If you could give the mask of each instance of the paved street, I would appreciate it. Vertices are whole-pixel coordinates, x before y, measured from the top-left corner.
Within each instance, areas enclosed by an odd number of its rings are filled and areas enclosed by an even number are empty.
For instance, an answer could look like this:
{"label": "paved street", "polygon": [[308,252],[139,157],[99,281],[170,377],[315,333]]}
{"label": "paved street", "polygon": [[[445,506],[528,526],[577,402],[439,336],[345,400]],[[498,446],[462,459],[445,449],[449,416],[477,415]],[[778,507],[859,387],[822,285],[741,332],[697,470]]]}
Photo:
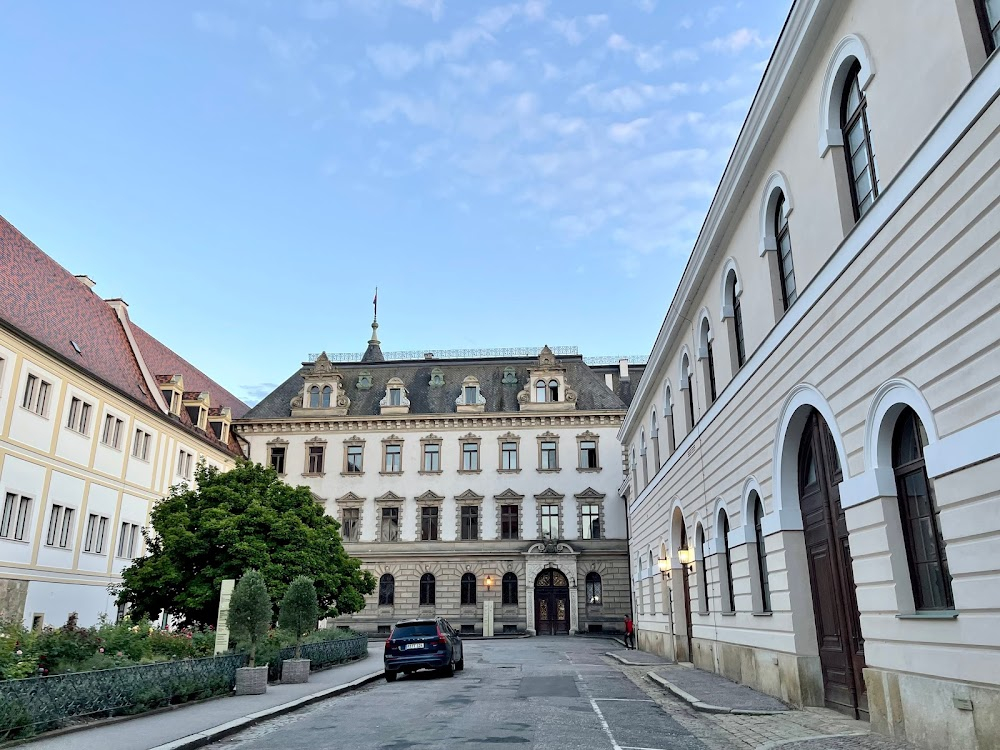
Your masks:
{"label": "paved street", "polygon": [[[717,716],[697,712],[663,692],[644,677],[649,667],[624,667],[603,655],[614,646],[603,639],[561,638],[466,642],[466,669],[449,679],[422,672],[389,685],[383,682],[264,723],[211,746],[222,750],[349,748],[353,750],[422,750],[454,748],[501,750],[508,748],[603,750],[671,749],[744,750],[772,741],[865,731],[867,725],[848,721],[827,712],[787,712],[780,716]],[[822,742],[802,745],[807,748],[833,746]],[[852,739],[845,747],[863,747]]]}

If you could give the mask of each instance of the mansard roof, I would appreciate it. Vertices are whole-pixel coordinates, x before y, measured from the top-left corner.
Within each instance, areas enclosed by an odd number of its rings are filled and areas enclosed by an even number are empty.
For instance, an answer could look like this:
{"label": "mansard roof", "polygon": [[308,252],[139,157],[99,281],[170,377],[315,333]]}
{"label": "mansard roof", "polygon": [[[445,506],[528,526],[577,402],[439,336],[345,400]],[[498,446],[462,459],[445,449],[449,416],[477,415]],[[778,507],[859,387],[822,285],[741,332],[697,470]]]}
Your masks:
{"label": "mansard roof", "polygon": [[[485,413],[519,412],[518,394],[529,381],[529,372],[539,367],[537,357],[496,358],[428,359],[379,362],[357,362],[335,363],[337,371],[342,374],[344,390],[351,402],[347,417],[380,415],[379,401],[384,397],[390,378],[400,378],[407,390],[407,396],[410,402],[409,415],[430,414],[456,414],[456,401],[462,394],[463,380],[470,375],[478,380],[480,392],[486,401]],[[624,411],[628,406],[579,355],[558,357],[561,366],[566,368],[565,381],[577,392],[576,411]],[[311,371],[312,363],[306,363],[246,414],[243,418],[264,420],[290,417],[290,401],[302,392],[303,377]],[[371,389],[358,389],[358,378],[361,373],[371,374],[372,382]],[[432,371],[436,368],[444,374],[444,386],[430,386]],[[506,368],[513,368],[516,383],[502,383]]]}

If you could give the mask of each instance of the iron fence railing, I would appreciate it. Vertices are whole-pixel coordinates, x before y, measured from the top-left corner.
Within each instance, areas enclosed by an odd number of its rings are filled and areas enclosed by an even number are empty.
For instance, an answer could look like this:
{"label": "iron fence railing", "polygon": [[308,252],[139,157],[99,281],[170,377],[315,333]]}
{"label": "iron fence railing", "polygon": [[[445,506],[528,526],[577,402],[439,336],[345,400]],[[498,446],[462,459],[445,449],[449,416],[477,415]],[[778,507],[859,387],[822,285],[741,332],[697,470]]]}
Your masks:
{"label": "iron fence railing", "polygon": [[233,654],[213,658],[189,659],[118,668],[13,680],[0,681],[0,740],[14,739],[65,726],[79,719],[138,713],[170,704],[205,698],[230,692],[235,684],[236,670],[246,664],[246,654]]}
{"label": "iron fence railing", "polygon": [[[361,658],[367,655],[367,636],[361,635],[356,637],[339,639],[303,644],[301,648],[301,658],[311,660],[310,669],[314,670],[319,669],[332,665]],[[268,681],[280,680],[282,660],[294,658],[295,647],[285,647],[273,658],[268,663]]]}

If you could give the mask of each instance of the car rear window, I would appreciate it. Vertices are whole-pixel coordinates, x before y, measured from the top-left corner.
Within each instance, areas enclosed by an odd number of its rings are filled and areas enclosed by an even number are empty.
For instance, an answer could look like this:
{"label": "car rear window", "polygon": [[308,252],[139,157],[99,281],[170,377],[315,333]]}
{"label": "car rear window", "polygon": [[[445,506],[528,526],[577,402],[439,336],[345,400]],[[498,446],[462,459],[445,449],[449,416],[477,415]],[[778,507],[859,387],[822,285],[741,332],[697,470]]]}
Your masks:
{"label": "car rear window", "polygon": [[435,623],[417,623],[398,626],[393,630],[392,638],[407,638],[427,636],[436,636],[438,631]]}

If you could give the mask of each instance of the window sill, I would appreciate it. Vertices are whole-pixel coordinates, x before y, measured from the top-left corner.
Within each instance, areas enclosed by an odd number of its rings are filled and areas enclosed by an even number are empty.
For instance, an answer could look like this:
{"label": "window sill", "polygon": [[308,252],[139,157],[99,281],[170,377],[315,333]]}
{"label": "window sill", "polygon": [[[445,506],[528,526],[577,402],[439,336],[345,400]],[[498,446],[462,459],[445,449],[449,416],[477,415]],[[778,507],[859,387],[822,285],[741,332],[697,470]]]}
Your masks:
{"label": "window sill", "polygon": [[443,471],[439,469],[440,470],[422,470],[418,471],[418,474],[423,475],[439,475],[443,473]]}
{"label": "window sill", "polygon": [[601,471],[603,469],[600,467],[592,467],[588,468],[578,467],[577,471],[581,473],[596,473]]}
{"label": "window sill", "polygon": [[105,443],[103,441],[99,444],[104,447],[115,451],[121,453],[123,449],[119,446],[115,446],[111,444]]}
{"label": "window sill", "polygon": [[698,611],[696,614],[703,617],[709,616],[712,613],[709,611]]}
{"label": "window sill", "polygon": [[729,612],[727,612],[723,611],[725,612],[720,612],[721,616],[726,617],[735,617],[737,613],[735,611]]}
{"label": "window sill", "polygon": [[51,544],[47,543],[43,546],[47,549],[56,550],[60,550],[68,552],[72,552],[72,548],[68,546],[62,546],[55,544]]}
{"label": "window sill", "polygon": [[380,471],[379,474],[383,476],[397,476],[402,475],[403,471],[391,471],[393,472]]}
{"label": "window sill", "polygon": [[540,468],[536,470],[540,473],[557,473],[561,471],[561,468]]}
{"label": "window sill", "polygon": [[137,456],[132,456],[130,457],[145,464],[149,464],[150,462],[148,458],[145,459]]}
{"label": "window sill", "polygon": [[82,554],[91,556],[97,558],[106,558],[108,554],[102,551],[97,551],[83,550]]}
{"label": "window sill", "polygon": [[364,475],[364,471],[358,472],[343,472],[343,471],[339,474],[344,477],[360,477]]}
{"label": "window sill", "polygon": [[325,472],[303,472],[302,475],[304,477],[321,477],[325,476]]}
{"label": "window sill", "polygon": [[907,614],[899,614],[895,615],[896,619],[907,620],[954,620],[959,616],[960,612],[956,610],[938,610],[936,611],[924,611]]}
{"label": "window sill", "polygon": [[456,472],[459,474],[479,474],[483,471],[480,469],[460,469]]}
{"label": "window sill", "polygon": [[518,469],[498,469],[496,473],[505,474],[513,474],[520,473],[521,469],[517,468]]}
{"label": "window sill", "polygon": [[771,617],[773,616],[773,612],[767,611],[769,612],[754,612],[751,614],[755,617]]}

